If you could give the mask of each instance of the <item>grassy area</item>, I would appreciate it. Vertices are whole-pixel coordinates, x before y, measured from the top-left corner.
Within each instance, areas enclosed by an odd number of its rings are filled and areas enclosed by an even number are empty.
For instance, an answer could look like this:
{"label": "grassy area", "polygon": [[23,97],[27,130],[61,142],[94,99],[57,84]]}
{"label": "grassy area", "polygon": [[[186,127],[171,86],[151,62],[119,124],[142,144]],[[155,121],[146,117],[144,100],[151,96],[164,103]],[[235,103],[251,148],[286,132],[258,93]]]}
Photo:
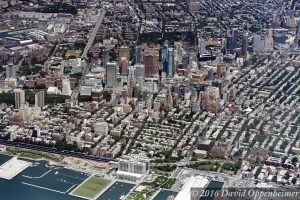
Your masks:
{"label": "grassy area", "polygon": [[16,148],[7,147],[6,150],[9,154],[15,155],[32,159],[47,159],[53,161],[58,162],[62,161],[64,157],[62,156],[54,155],[52,154],[39,152]]}
{"label": "grassy area", "polygon": [[[65,100],[70,98],[69,96],[63,95],[45,94],[45,104],[52,104],[61,103],[65,103]],[[15,94],[13,92],[10,92],[6,93],[0,93],[0,102],[2,103],[6,103],[10,105],[13,105],[14,103]],[[31,104],[34,104],[35,102],[35,96],[36,92],[29,90],[25,90],[25,100]]]}
{"label": "grassy area", "polygon": [[145,182],[140,185],[145,187],[142,191],[138,191],[136,190],[129,194],[128,198],[126,199],[131,200],[147,200],[151,198],[155,191],[156,191],[160,188],[170,189],[174,184],[176,180],[176,179],[165,177],[167,176],[157,176],[153,182]]}
{"label": "grassy area", "polygon": [[172,166],[167,165],[165,166],[157,166],[154,168],[160,171],[167,172],[171,172],[175,170],[176,169],[176,165]]}
{"label": "grassy area", "polygon": [[222,172],[227,171],[231,171],[235,173],[233,174],[237,174],[238,171],[241,167],[241,163],[242,165],[241,161],[237,161],[237,162],[233,164],[234,163],[224,163],[224,165],[222,167]]}
{"label": "grassy area", "polygon": [[151,198],[155,191],[153,191],[155,190],[151,191],[144,190],[140,192],[136,191],[132,192],[128,197],[127,199],[130,200],[149,200]]}
{"label": "grassy area", "polygon": [[164,188],[168,189],[172,187],[172,186],[175,182],[177,180],[163,176],[158,176],[153,182],[149,183],[146,184],[156,188],[157,187]]}
{"label": "grassy area", "polygon": [[109,180],[103,179],[99,177],[95,176],[93,176],[82,185],[74,191],[73,190],[72,195],[75,195],[91,199],[92,198],[93,198],[98,194],[107,186],[112,182]]}

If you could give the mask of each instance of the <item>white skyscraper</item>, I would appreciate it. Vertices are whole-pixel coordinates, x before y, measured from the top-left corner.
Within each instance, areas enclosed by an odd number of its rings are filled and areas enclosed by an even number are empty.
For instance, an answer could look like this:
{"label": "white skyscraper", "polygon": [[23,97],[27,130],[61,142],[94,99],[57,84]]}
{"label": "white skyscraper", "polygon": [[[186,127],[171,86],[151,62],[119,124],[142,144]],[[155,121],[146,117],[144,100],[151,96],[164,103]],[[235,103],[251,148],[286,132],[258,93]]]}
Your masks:
{"label": "white skyscraper", "polygon": [[16,78],[16,66],[12,64],[8,64],[6,67],[6,78]]}
{"label": "white skyscraper", "polygon": [[201,38],[199,38],[198,41],[198,51],[200,54],[204,54],[206,50],[206,44],[205,40],[204,40]]}
{"label": "white skyscraper", "polygon": [[265,42],[261,35],[258,35],[254,34],[253,39],[253,52],[262,52],[264,49]]}
{"label": "white skyscraper", "polygon": [[16,89],[15,92],[15,108],[20,108],[25,102],[25,94],[24,90],[20,89]]}
{"label": "white skyscraper", "polygon": [[35,106],[38,107],[44,107],[45,105],[45,95],[44,91],[39,91],[39,92],[35,94]]}

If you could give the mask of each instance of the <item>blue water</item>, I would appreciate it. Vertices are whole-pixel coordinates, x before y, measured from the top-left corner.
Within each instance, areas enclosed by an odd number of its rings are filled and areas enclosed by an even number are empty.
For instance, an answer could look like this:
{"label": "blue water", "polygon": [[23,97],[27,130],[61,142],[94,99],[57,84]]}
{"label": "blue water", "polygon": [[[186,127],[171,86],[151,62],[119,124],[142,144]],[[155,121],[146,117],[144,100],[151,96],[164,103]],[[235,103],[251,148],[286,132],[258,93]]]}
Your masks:
{"label": "blue water", "polygon": [[0,165],[1,165],[6,162],[10,159],[12,158],[9,156],[0,154]]}
{"label": "blue water", "polygon": [[[217,191],[220,190],[221,190],[224,184],[224,182],[216,181],[210,181],[210,182],[207,187],[207,188],[205,189],[210,191],[208,194],[210,194],[215,193],[211,191]],[[212,197],[202,197],[201,200],[213,200],[214,198],[214,196],[210,196]]]}
{"label": "blue water", "polygon": [[133,184],[126,183],[120,182],[116,182],[106,190],[97,200],[119,200],[122,195],[125,195],[129,193],[130,191],[134,186]]}
{"label": "blue water", "polygon": [[[89,176],[89,175],[78,172],[66,169],[59,167],[51,170],[45,167],[46,161],[41,161],[39,167],[30,167],[25,170],[19,174],[11,180],[0,179],[0,199],[7,200],[67,200],[79,200],[80,198],[74,197],[67,194],[72,191],[66,191],[72,187],[74,188]],[[1,165],[10,158],[4,155],[0,155],[0,159]],[[57,192],[31,186],[34,185],[40,187],[44,187],[53,190]],[[33,178],[23,177],[28,176]],[[46,174],[44,173],[49,172]]]}
{"label": "blue water", "polygon": [[0,38],[10,37],[8,36],[10,35],[6,32],[0,32]]}
{"label": "blue water", "polygon": [[170,191],[166,190],[161,190],[155,197],[153,200],[167,200],[168,197],[172,195],[174,195],[174,198],[177,194],[177,192]]}
{"label": "blue water", "polygon": [[[11,180],[0,179],[0,200],[69,200],[83,200],[79,198],[69,195],[70,192],[91,175],[84,173],[68,169],[61,167],[57,167],[50,169],[46,167],[46,161],[39,161],[40,165],[36,167],[30,167],[25,170],[19,174]],[[134,186],[135,185],[131,184],[120,182],[116,182],[96,200],[118,200],[121,196],[129,193]],[[0,165],[12,158],[6,155],[0,154]]]}

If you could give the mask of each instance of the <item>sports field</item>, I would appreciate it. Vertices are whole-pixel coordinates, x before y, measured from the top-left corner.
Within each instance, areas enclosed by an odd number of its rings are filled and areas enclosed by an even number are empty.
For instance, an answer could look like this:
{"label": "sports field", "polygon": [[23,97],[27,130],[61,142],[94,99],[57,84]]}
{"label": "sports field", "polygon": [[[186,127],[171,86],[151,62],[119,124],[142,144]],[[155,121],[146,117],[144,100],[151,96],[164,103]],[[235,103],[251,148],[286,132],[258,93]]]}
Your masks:
{"label": "sports field", "polygon": [[99,177],[95,176],[92,176],[79,187],[72,192],[72,195],[79,196],[81,197],[90,199],[95,197],[98,194],[106,187],[112,182],[109,180],[103,179]]}

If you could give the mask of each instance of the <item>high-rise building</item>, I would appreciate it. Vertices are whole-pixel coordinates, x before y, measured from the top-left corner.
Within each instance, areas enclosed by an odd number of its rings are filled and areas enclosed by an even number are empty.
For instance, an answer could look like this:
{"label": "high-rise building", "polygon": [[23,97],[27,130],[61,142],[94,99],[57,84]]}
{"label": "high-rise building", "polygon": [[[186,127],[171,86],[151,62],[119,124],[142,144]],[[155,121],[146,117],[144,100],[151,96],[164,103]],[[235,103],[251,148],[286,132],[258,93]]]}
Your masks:
{"label": "high-rise building", "polygon": [[130,58],[129,48],[124,46],[119,48],[118,60],[118,64],[120,67],[121,61],[121,60],[124,56],[129,62]]}
{"label": "high-rise building", "polygon": [[242,46],[241,55],[243,58],[247,58],[247,56],[248,52],[247,54],[248,48],[248,34],[247,33],[243,36],[242,41]]}
{"label": "high-rise building", "polygon": [[272,32],[272,30],[269,30],[267,35],[265,39],[265,49],[263,50],[268,51],[272,51],[274,47],[274,42]]}
{"label": "high-rise building", "polygon": [[162,49],[162,62],[163,72],[166,72],[167,73],[169,65],[168,60],[169,62],[168,58],[169,60],[168,55],[168,45],[165,43]]}
{"label": "high-rise building", "polygon": [[117,64],[114,62],[108,62],[106,65],[106,86],[111,87],[117,84]]}
{"label": "high-rise building", "polygon": [[226,42],[227,42],[226,45],[226,50],[230,53],[232,54],[234,51],[234,41],[233,43],[234,39],[232,35],[227,35]]}
{"label": "high-rise building", "polygon": [[232,31],[233,41],[233,45],[235,49],[236,47],[236,46],[238,39],[238,29],[236,28],[234,28],[230,31]]}
{"label": "high-rise building", "polygon": [[62,84],[62,94],[65,95],[70,96],[72,93],[71,87],[69,79],[63,79]]}
{"label": "high-rise building", "polygon": [[135,78],[135,76],[136,70],[134,66],[130,66],[128,69],[128,80],[136,79]]}
{"label": "high-rise building", "polygon": [[204,54],[206,50],[206,43],[204,39],[200,38],[198,40],[198,51],[200,54]]}
{"label": "high-rise building", "polygon": [[218,64],[217,67],[217,73],[216,73],[218,78],[221,78],[223,73],[223,70],[224,66],[220,64]]}
{"label": "high-rise building", "polygon": [[117,175],[120,177],[124,177],[136,179],[140,179],[145,175],[146,175],[150,167],[150,163],[149,159],[140,157],[138,156],[124,156],[123,158],[118,161],[118,168]]}
{"label": "high-rise building", "polygon": [[222,38],[222,40],[221,44],[222,48],[221,49],[222,53],[226,53],[227,46],[227,42],[226,38]]}
{"label": "high-rise building", "polygon": [[183,53],[182,62],[182,67],[183,69],[187,69],[189,65],[189,54],[185,52]]}
{"label": "high-rise building", "polygon": [[6,68],[6,78],[16,78],[16,66],[11,63],[7,65]]}
{"label": "high-rise building", "polygon": [[16,89],[15,92],[15,108],[20,108],[23,104],[24,106],[25,100],[25,94],[24,90],[20,89]]}
{"label": "high-rise building", "polygon": [[175,42],[174,45],[174,51],[175,49],[174,58],[175,63],[177,66],[177,64],[182,62],[182,56],[183,52],[182,43],[180,42]]}
{"label": "high-rise building", "polygon": [[143,55],[143,51],[141,46],[137,46],[135,50],[135,63],[140,64],[142,63]]}
{"label": "high-rise building", "polygon": [[45,105],[45,92],[43,91],[39,91],[39,92],[35,94],[35,106],[38,107],[44,107]]}
{"label": "high-rise building", "polygon": [[233,29],[228,31],[227,30],[227,34],[226,43],[227,41],[226,47],[230,54],[231,52],[231,54],[234,53],[234,50],[236,47],[237,42],[238,38],[238,31],[237,29]]}
{"label": "high-rise building", "polygon": [[170,89],[168,89],[166,96],[165,102],[165,106],[168,110],[172,110],[173,108],[173,101],[172,94]]}
{"label": "high-rise building", "polygon": [[122,76],[127,76],[128,74],[129,61],[124,57],[122,57],[120,63],[119,67],[119,71]]}
{"label": "high-rise building", "polygon": [[167,73],[168,77],[172,78],[174,74],[175,68],[175,61],[174,54],[174,50],[173,48],[169,48],[168,51],[168,68]]}
{"label": "high-rise building", "polygon": [[155,48],[146,48],[144,52],[143,59],[143,63],[145,67],[145,77],[151,77],[156,74],[158,74],[159,69],[158,69],[159,51]]}
{"label": "high-rise building", "polygon": [[136,64],[134,65],[135,71],[135,78],[139,84],[140,85],[142,85],[144,83],[145,77],[145,66],[142,64]]}
{"label": "high-rise building", "polygon": [[102,54],[102,61],[101,59],[102,63],[101,62],[102,66],[105,66],[108,61],[109,63],[109,50],[107,48],[103,48],[101,51],[103,52],[101,52]]}
{"label": "high-rise building", "polygon": [[98,102],[98,105],[102,106],[104,102],[103,95],[103,88],[101,87],[97,88],[93,88],[91,92],[91,100],[94,101]]}
{"label": "high-rise building", "polygon": [[254,53],[261,52],[264,50],[265,41],[264,40],[261,35],[254,34],[253,37],[253,51]]}

